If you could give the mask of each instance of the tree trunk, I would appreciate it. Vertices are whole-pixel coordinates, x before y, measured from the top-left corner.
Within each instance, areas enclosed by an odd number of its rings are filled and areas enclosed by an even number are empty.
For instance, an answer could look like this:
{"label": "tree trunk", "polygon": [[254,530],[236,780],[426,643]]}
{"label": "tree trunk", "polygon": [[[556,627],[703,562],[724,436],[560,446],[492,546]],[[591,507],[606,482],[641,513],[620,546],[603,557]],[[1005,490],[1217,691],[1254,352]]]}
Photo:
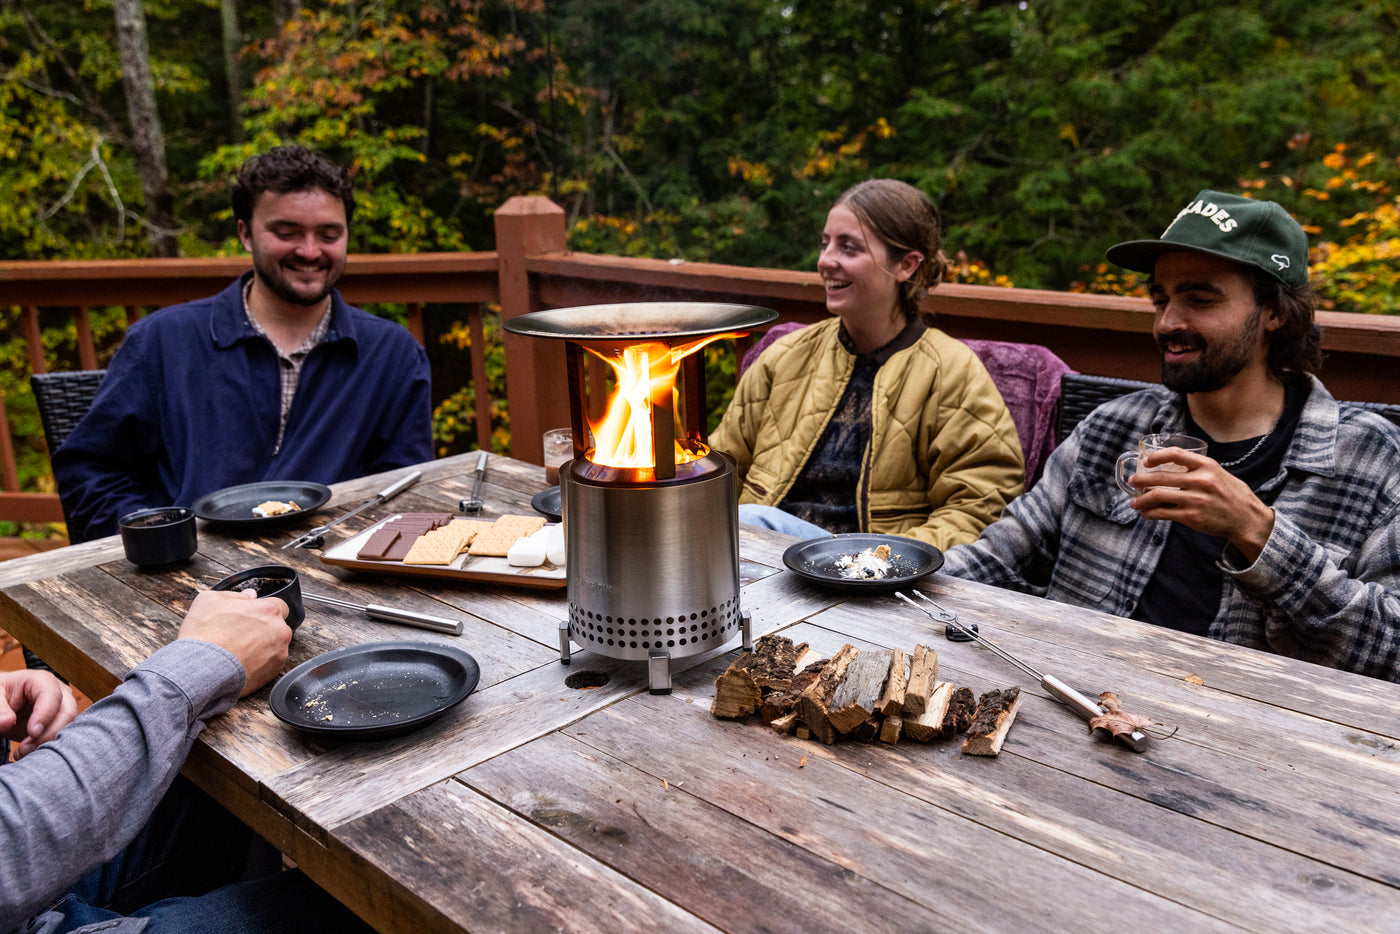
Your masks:
{"label": "tree trunk", "polygon": [[299,14],[302,7],[300,0],[274,0],[273,6],[274,22],[276,32],[280,33],[287,23],[295,19]]}
{"label": "tree trunk", "polygon": [[239,24],[238,5],[237,0],[220,0],[222,40],[231,135],[235,142],[243,142],[244,136],[241,108],[241,70],[239,64],[239,53],[243,42]]}
{"label": "tree trunk", "polygon": [[154,257],[172,257],[177,255],[171,197],[167,187],[164,138],[156,104],[144,15],[140,0],[113,0],[117,37],[122,65],[123,82],[132,132],[132,146],[145,198],[148,235]]}

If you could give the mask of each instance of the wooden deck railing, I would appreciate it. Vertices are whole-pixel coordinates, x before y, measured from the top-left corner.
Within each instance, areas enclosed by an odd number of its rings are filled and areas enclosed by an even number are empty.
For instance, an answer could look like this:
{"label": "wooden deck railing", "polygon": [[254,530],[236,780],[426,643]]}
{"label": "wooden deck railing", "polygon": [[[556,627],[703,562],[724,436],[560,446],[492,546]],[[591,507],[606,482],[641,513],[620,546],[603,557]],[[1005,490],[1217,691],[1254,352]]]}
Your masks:
{"label": "wooden deck railing", "polygon": [[[567,253],[563,211],[545,198],[514,198],[496,213],[496,251],[464,254],[355,255],[339,288],[350,303],[396,303],[408,306],[408,326],[422,342],[425,317],[441,304],[467,305],[472,338],[471,369],[460,381],[486,386],[482,305],[499,302],[503,318],[543,308],[626,301],[720,301],[762,305],[779,311],[780,320],[817,321],[826,317],[823,289],[816,273]],[[934,291],[926,304],[944,330],[957,337],[1042,343],[1080,372],[1155,381],[1160,361],[1150,338],[1152,311],[1144,299],[945,283]],[[47,370],[38,324],[40,311],[66,310],[76,326],[80,367],[96,368],[97,360],[88,315],[93,308],[125,307],[128,323],[147,310],[217,292],[248,267],[247,258],[0,263],[0,303],[21,308],[32,373]],[[1319,315],[1327,358],[1322,377],[1338,398],[1400,403],[1400,381],[1394,377],[1400,356],[1400,319],[1326,311]],[[562,343],[505,336],[506,377],[514,456],[539,463],[542,431],[569,422]],[[19,490],[12,439],[0,397],[0,520],[43,522],[63,519],[55,495]],[[489,444],[490,397],[483,391],[476,398],[479,444]]]}

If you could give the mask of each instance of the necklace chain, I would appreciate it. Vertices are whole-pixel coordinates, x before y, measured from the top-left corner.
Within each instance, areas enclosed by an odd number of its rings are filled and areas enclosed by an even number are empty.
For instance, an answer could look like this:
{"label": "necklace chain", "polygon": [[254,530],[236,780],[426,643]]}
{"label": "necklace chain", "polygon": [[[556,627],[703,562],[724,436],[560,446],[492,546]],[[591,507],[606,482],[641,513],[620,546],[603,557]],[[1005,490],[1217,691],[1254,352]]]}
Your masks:
{"label": "necklace chain", "polygon": [[1259,438],[1256,442],[1245,454],[1240,457],[1228,462],[1221,462],[1220,466],[1227,469],[1235,467],[1249,460],[1262,446],[1269,438],[1274,430],[1277,426],[1277,421],[1269,431]]}

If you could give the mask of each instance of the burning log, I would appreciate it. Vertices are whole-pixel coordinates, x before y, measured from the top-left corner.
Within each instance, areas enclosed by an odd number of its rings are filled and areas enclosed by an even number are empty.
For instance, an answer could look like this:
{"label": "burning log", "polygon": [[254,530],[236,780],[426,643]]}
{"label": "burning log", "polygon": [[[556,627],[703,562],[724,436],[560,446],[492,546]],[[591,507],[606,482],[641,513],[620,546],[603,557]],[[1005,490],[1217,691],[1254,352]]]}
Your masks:
{"label": "burning log", "polygon": [[1005,690],[995,690],[985,693],[979,698],[972,724],[968,729],[969,735],[961,747],[964,754],[994,756],[998,754],[1015,717],[1020,701],[1020,688],[1012,687]]}

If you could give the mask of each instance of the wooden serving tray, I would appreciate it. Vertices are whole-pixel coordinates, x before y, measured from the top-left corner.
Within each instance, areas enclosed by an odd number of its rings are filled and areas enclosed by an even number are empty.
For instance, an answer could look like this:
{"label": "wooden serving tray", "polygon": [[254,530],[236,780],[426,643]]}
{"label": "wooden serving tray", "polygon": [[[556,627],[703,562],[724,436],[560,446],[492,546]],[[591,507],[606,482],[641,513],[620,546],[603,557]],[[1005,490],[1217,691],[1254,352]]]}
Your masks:
{"label": "wooden serving tray", "polygon": [[371,534],[387,523],[401,517],[397,513],[328,549],[321,556],[322,563],[361,571],[467,581],[479,581],[545,589],[561,589],[567,585],[565,568],[547,562],[539,567],[513,567],[502,557],[460,555],[448,565],[406,565],[401,561],[363,560],[356,557]]}

